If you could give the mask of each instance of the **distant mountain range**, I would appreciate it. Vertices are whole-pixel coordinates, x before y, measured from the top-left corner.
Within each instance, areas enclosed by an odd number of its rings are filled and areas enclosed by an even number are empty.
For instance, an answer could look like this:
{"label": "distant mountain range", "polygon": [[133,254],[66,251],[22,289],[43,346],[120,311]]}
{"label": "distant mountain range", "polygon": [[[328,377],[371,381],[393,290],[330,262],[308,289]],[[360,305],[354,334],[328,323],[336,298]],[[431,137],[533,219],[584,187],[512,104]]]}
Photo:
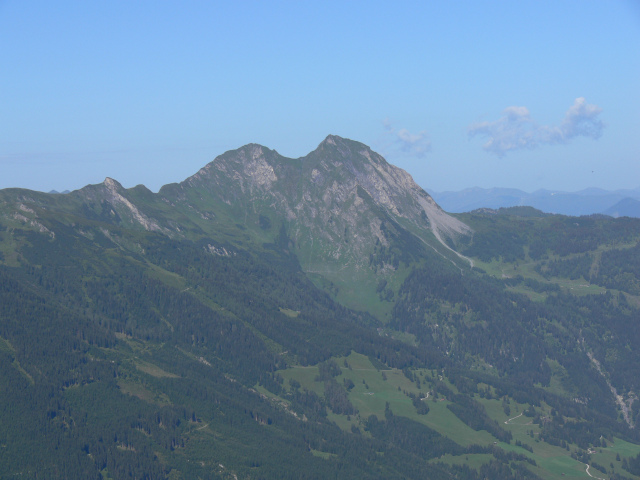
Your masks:
{"label": "distant mountain range", "polygon": [[532,193],[528,193],[518,189],[502,188],[495,188],[487,189],[475,187],[457,191],[436,192],[432,190],[426,189],[437,203],[446,211],[454,213],[459,213],[471,211],[481,208],[494,208],[521,206],[530,206],[548,213],[553,213],[574,216],[601,214],[617,217],[626,216],[640,218],[640,188],[625,190],[608,191],[596,188],[589,188],[573,193],[554,190],[538,190]]}

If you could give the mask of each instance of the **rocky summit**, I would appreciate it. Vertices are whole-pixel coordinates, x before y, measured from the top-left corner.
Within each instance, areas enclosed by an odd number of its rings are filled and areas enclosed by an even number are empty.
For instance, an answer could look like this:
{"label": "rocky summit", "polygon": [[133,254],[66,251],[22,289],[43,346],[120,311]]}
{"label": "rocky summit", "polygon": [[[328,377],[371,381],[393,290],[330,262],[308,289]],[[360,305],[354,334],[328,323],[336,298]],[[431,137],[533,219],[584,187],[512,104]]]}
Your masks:
{"label": "rocky summit", "polygon": [[330,134],[314,151],[298,159],[287,158],[263,146],[251,144],[221,155],[184,182],[163,187],[158,194],[163,201],[185,211],[194,210],[203,219],[212,218],[211,202],[217,203],[216,210],[222,205],[237,222],[249,230],[261,229],[265,232],[282,227],[291,241],[291,246],[304,270],[317,273],[338,281],[348,273],[358,278],[360,271],[375,268],[382,274],[395,272],[399,264],[391,256],[380,265],[371,266],[370,258],[376,249],[392,251],[396,246],[410,253],[407,243],[424,244],[416,248],[431,248],[448,255],[449,244],[454,244],[458,238],[470,235],[471,228],[443,211],[406,171],[392,165],[364,144]]}

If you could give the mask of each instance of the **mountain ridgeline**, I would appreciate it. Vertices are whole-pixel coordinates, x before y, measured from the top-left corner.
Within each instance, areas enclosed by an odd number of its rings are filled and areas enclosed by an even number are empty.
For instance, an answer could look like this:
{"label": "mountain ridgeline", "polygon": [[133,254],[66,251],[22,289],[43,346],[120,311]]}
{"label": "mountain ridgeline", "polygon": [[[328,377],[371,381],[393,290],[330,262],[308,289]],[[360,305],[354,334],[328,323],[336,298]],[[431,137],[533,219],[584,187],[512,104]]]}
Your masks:
{"label": "mountain ridgeline", "polygon": [[255,143],[223,154],[183,182],[164,186],[155,194],[141,185],[127,190],[112,178],[63,195],[8,188],[0,192],[0,478],[337,478],[530,479],[585,475],[640,479],[640,365],[638,321],[640,304],[640,220],[627,218],[565,217],[522,207],[448,215],[404,172],[361,143],[330,135],[308,156],[292,160]]}

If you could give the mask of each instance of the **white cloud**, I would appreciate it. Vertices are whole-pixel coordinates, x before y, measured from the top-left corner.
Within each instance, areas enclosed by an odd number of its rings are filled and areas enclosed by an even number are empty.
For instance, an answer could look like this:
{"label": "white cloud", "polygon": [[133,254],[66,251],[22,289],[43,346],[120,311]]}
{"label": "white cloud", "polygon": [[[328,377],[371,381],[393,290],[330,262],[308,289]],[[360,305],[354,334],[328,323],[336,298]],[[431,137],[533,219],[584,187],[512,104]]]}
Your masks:
{"label": "white cloud", "polygon": [[601,113],[602,109],[595,105],[587,104],[584,97],[578,97],[575,101],[573,106],[566,112],[564,121],[560,127],[566,138],[572,138],[576,136],[586,136],[595,139],[599,138],[602,134],[604,127],[604,123],[596,117]]}
{"label": "white cloud", "polygon": [[420,158],[424,158],[431,149],[431,142],[426,131],[422,131],[414,134],[404,128],[398,129],[394,128],[389,120],[386,118],[383,122],[384,127],[391,139],[391,147],[413,156]]}
{"label": "white cloud", "polygon": [[587,104],[584,97],[578,97],[567,111],[563,120],[559,126],[553,126],[537,125],[532,119],[529,111],[526,107],[512,106],[506,108],[503,112],[503,116],[496,121],[475,123],[469,127],[468,132],[470,136],[480,135],[488,138],[483,146],[485,150],[503,157],[509,150],[532,149],[537,147],[541,144],[555,144],[566,143],[571,139],[578,136],[583,136],[596,139],[602,135],[604,124],[598,117],[602,109],[595,105]]}

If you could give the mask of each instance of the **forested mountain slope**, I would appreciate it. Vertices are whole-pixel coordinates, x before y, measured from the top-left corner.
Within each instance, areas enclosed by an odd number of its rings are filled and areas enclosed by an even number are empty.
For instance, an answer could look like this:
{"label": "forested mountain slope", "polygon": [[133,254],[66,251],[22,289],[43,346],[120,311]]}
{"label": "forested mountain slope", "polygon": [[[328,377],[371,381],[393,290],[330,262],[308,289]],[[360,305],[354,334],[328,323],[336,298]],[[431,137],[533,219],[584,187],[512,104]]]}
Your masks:
{"label": "forested mountain slope", "polygon": [[9,188],[0,192],[0,477],[40,478],[562,478],[563,474],[620,478],[640,478],[637,329],[640,288],[637,264],[640,222],[628,219],[548,217],[530,209],[473,212],[454,218],[444,213],[407,175],[361,144],[330,135],[314,152],[300,159],[288,159],[254,144],[220,156],[194,176],[154,193],[141,186],[126,190],[113,179],[62,196]]}

